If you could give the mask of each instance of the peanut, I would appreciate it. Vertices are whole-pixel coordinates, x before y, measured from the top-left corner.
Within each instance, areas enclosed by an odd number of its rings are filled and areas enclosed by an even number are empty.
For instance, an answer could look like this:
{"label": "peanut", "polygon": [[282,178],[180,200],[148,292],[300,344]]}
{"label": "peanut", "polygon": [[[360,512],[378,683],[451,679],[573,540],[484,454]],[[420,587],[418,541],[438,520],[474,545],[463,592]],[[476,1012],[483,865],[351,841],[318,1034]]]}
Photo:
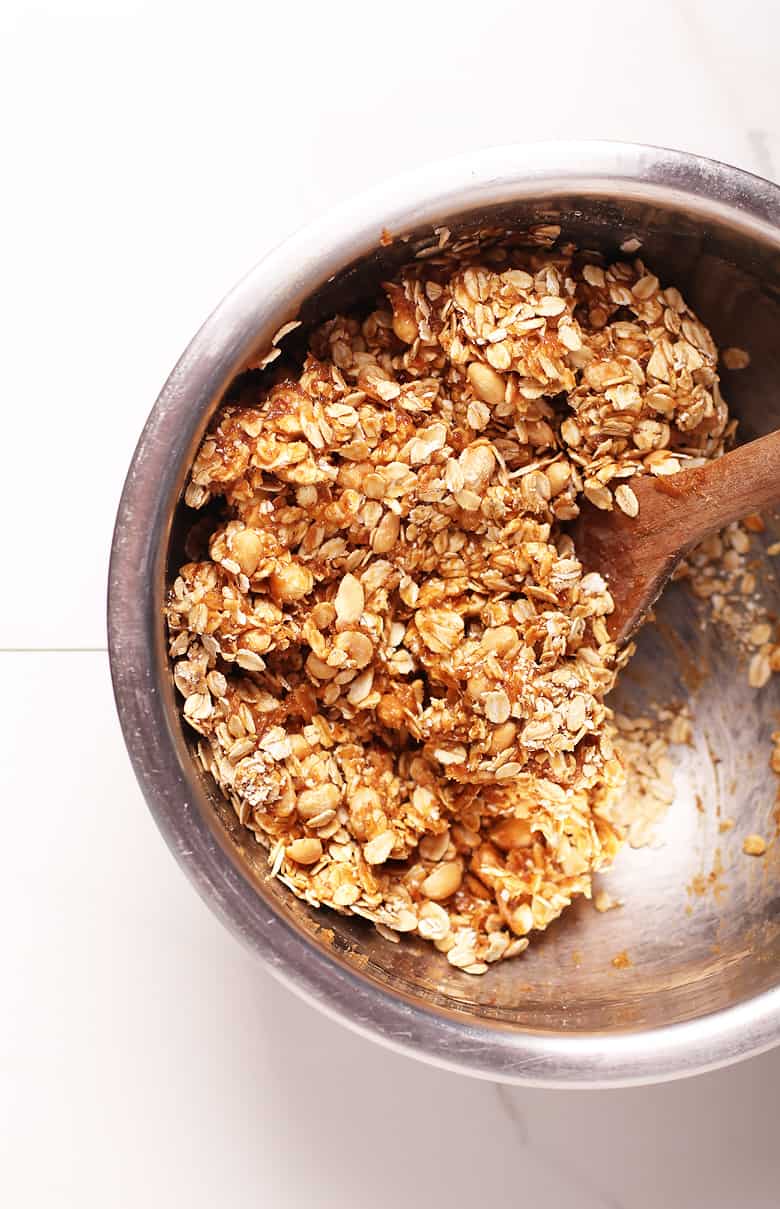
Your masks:
{"label": "peanut", "polygon": [[423,895],[427,898],[434,901],[442,901],[448,898],[458,890],[462,881],[463,871],[460,861],[446,861],[436,866],[428,876],[423,881],[420,888]]}
{"label": "peanut", "polygon": [[262,546],[262,541],[259,535],[251,529],[244,529],[233,535],[232,542],[232,551],[242,571],[249,577],[253,575],[260,561]]}
{"label": "peanut", "polygon": [[271,575],[269,581],[271,592],[278,603],[287,603],[296,601],[301,599],[310,593],[313,587],[313,575],[309,569],[298,563],[290,562],[279,566]]}
{"label": "peanut", "polygon": [[335,809],[339,803],[341,795],[337,787],[331,784],[324,784],[312,789],[303,790],[298,796],[296,807],[299,815],[305,819],[313,818],[328,809]]}
{"label": "peanut", "polygon": [[467,370],[467,377],[477,397],[484,402],[492,406],[496,406],[504,401],[505,395],[505,379],[493,368],[481,362],[471,362]]}
{"label": "peanut", "polygon": [[530,846],[532,842],[532,834],[529,822],[525,819],[511,817],[503,820],[490,831],[490,839],[496,846],[505,851]]}
{"label": "peanut", "polygon": [[322,856],[322,843],[318,838],[308,837],[295,840],[286,849],[287,856],[298,864],[309,865],[316,863]]}

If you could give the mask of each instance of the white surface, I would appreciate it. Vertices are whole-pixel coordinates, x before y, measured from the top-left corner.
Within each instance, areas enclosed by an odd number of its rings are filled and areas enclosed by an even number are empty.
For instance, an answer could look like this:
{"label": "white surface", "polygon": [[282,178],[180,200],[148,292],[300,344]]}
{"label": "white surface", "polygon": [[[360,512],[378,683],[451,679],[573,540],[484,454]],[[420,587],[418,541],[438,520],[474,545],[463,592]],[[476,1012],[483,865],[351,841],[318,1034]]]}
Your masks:
{"label": "white surface", "polygon": [[327,205],[400,169],[462,149],[519,139],[595,135],[682,146],[776,176],[780,153],[775,63],[780,22],[774,3],[617,3],[369,4],[29,3],[7,0],[0,10],[0,102],[3,112],[3,422],[4,588],[0,599],[0,670],[0,787],[5,825],[0,901],[4,979],[0,992],[0,1202],[13,1206],[255,1206],[331,1208],[543,1203],[549,1209],[766,1209],[777,1205],[780,1167],[775,1118],[780,1052],[729,1071],[661,1089],[575,1094],[498,1089],[401,1060],[331,1024],[278,987],[215,921],[184,881],[155,831],[130,772],[113,712],[104,647],[104,582],[114,508],[134,441],[168,369],[216,300],[267,247]]}

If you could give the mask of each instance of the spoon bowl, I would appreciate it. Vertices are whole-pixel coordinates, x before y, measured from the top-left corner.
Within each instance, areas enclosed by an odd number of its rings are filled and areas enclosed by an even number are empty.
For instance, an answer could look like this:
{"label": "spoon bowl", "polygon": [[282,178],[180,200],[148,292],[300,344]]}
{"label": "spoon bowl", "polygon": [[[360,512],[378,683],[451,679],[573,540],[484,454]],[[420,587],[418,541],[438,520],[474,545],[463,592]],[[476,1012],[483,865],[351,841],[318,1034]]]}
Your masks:
{"label": "spoon bowl", "polygon": [[631,488],[637,512],[631,516],[617,506],[605,511],[585,500],[574,527],[575,550],[586,569],[602,573],[608,583],[615,607],[606,622],[610,635],[619,646],[628,640],[651,610],[680,561],[705,539],[751,513],[759,513],[780,505],[780,433],[775,432],[748,443],[712,462],[681,471],[671,476],[633,478]]}

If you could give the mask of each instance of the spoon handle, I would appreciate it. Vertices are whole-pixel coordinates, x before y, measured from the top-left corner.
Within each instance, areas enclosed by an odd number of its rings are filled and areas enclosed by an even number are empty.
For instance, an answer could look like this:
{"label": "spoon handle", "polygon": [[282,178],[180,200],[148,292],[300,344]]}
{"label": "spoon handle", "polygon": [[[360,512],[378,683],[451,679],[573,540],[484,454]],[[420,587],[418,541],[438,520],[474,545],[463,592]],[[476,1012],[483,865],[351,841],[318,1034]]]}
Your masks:
{"label": "spoon handle", "polygon": [[[739,447],[720,458],[695,469],[683,470],[673,476],[646,478],[641,481],[640,512],[637,518],[638,531],[648,535],[663,533],[665,546],[684,554],[702,540],[749,513],[780,503],[780,430]],[[642,505],[646,501],[643,518]]]}

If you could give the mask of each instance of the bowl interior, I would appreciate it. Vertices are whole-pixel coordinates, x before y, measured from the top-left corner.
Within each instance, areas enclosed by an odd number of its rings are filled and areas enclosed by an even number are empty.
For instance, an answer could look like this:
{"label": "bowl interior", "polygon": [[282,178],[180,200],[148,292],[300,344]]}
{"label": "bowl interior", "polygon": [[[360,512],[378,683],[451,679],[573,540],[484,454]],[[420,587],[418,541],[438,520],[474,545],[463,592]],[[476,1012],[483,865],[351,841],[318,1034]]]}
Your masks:
{"label": "bowl interior", "polygon": [[[480,979],[455,971],[432,947],[409,937],[391,945],[363,921],[305,907],[268,874],[265,855],[206,776],[198,771],[201,792],[197,804],[233,861],[266,902],[336,961],[393,992],[446,1013],[498,1022],[515,1029],[571,1033],[642,1029],[690,1019],[745,1000],[780,982],[780,844],[759,861],[743,855],[740,845],[750,831],[772,837],[778,780],[769,768],[770,734],[780,723],[780,677],[757,692],[748,686],[746,664],[727,632],[704,623],[707,609],[682,583],[669,587],[658,609],[659,624],[646,627],[614,702],[627,714],[642,714],[650,703],[691,705],[694,735],[691,746],[673,748],[677,797],[660,829],[656,849],[624,850],[600,884],[625,905],[600,916],[585,900],[574,906],[518,959],[494,966]],[[583,196],[547,197],[439,219],[455,233],[466,227],[554,222],[580,246],[618,255],[621,242],[633,236],[642,241],[641,255],[666,284],[677,285],[722,346],[737,345],[750,350],[751,365],[740,373],[724,371],[721,384],[744,441],[780,425],[780,245],[750,234],[738,223],[692,216],[684,207]],[[430,226],[376,250],[335,276],[307,300],[302,310],[301,346],[309,326],[337,311],[370,300],[380,283],[432,233]],[[780,590],[768,556],[757,567],[760,589],[768,610],[780,616]],[[182,542],[193,515],[180,504],[168,554],[169,574],[182,560]],[[756,540],[766,546],[780,538],[780,525],[768,517],[767,531]],[[191,735],[179,720],[175,743],[191,747]],[[625,952],[631,964],[617,969],[611,959]],[[737,821],[729,832],[719,830],[725,816]]]}

